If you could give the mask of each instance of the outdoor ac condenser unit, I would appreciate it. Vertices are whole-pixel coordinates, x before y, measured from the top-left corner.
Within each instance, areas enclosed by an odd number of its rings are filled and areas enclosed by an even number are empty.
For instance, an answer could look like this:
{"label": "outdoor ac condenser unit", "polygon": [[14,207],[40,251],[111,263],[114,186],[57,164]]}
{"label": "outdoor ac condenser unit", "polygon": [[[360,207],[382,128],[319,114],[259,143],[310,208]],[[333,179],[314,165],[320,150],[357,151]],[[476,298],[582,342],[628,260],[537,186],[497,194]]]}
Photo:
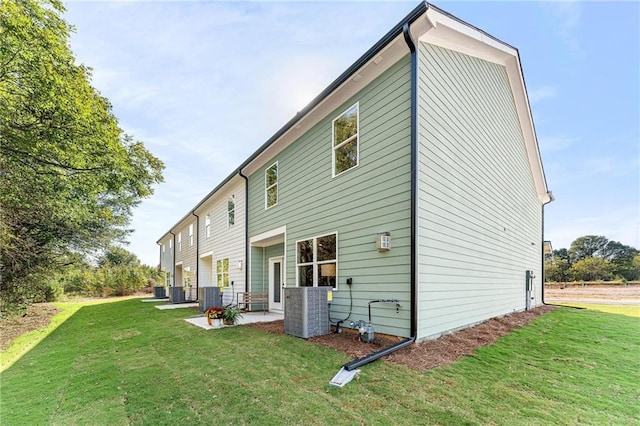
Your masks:
{"label": "outdoor ac condenser unit", "polygon": [[204,312],[211,307],[221,306],[220,287],[199,287],[198,292],[198,298],[199,308],[201,312]]}
{"label": "outdoor ac condenser unit", "polygon": [[297,337],[306,338],[330,333],[330,328],[328,306],[328,292],[332,290],[332,287],[285,287],[284,320],[284,330],[286,334],[292,335]]}
{"label": "outdoor ac condenser unit", "polygon": [[185,301],[185,296],[183,287],[179,287],[175,286],[176,287],[170,287],[169,298],[171,303],[181,303]]}

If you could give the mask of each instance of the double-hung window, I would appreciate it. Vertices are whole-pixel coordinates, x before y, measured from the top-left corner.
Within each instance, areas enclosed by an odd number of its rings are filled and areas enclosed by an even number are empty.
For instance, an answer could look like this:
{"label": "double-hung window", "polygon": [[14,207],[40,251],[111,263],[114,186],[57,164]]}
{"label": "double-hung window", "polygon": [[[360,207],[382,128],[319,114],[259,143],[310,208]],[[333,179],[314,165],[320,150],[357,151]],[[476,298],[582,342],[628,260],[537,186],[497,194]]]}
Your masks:
{"label": "double-hung window", "polygon": [[205,218],[205,234],[206,238],[209,238],[211,235],[211,217],[210,213],[208,213]]}
{"label": "double-hung window", "polygon": [[357,103],[332,121],[332,143],[333,175],[334,177],[359,165],[359,104]]}
{"label": "double-hung window", "polygon": [[189,246],[193,246],[194,242],[193,228],[193,224],[190,224],[189,227]]}
{"label": "double-hung window", "polygon": [[265,208],[267,209],[274,206],[278,203],[278,163],[277,161],[265,170]]}
{"label": "double-hung window", "polygon": [[218,287],[229,287],[229,259],[227,258],[217,260],[216,267],[217,279]]}
{"label": "double-hung window", "polygon": [[181,231],[178,235],[178,252],[181,252],[182,250],[182,233]]}
{"label": "double-hung window", "polygon": [[190,267],[186,267],[184,268],[183,277],[183,287],[186,288],[190,288],[191,286],[191,274]]}
{"label": "double-hung window", "polygon": [[336,289],[337,277],[337,234],[334,233],[297,242],[297,277],[299,286],[330,286]]}
{"label": "double-hung window", "polygon": [[236,196],[232,195],[228,198],[228,226],[231,226],[235,224],[235,197]]}

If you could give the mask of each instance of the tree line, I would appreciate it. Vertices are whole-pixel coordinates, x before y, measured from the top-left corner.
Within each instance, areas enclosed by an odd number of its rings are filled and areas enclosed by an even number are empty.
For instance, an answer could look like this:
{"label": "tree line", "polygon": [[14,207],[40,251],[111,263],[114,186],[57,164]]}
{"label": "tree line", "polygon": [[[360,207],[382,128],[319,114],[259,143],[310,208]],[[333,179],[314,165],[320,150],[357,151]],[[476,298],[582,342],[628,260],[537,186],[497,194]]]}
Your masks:
{"label": "tree line", "polygon": [[557,282],[580,281],[601,281],[620,280],[624,282],[640,280],[640,250],[616,241],[612,241],[603,236],[587,235],[578,238],[571,243],[569,249],[563,248],[555,250],[550,254],[545,255],[545,280]]}
{"label": "tree line", "polygon": [[153,186],[162,181],[163,163],[146,149],[143,143],[135,140],[120,128],[109,101],[91,85],[91,69],[77,63],[68,42],[72,28],[62,17],[65,8],[59,0],[2,0],[0,4],[0,313],[42,298],[43,287],[54,276],[78,265],[88,265],[87,259],[100,259],[111,247],[124,243],[130,231],[128,227],[133,210],[141,200],[153,194]]}

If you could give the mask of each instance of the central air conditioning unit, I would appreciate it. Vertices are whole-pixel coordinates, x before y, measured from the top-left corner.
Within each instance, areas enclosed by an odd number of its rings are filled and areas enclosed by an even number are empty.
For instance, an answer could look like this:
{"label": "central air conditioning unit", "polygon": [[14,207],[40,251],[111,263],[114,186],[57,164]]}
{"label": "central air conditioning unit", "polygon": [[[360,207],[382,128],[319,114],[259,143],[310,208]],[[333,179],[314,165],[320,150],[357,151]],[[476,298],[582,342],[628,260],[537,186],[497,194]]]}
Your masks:
{"label": "central air conditioning unit", "polygon": [[198,298],[199,308],[201,312],[204,312],[208,309],[212,307],[217,307],[221,306],[221,295],[219,287],[199,287],[198,292]]}
{"label": "central air conditioning unit", "polygon": [[174,286],[169,288],[169,301],[172,303],[181,303],[185,301],[185,293],[183,287]]}
{"label": "central air conditioning unit", "polygon": [[284,320],[284,333],[305,339],[311,337],[330,333],[330,329],[328,305],[328,292],[334,289],[331,287],[285,287]]}

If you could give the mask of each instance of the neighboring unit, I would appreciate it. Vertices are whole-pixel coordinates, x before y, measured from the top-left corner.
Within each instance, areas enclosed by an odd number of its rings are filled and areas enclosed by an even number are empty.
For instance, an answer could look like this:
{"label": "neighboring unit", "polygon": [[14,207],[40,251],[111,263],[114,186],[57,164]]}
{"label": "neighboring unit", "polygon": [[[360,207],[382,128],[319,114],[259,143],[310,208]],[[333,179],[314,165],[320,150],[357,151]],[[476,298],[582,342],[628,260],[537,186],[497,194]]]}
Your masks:
{"label": "neighboring unit", "polygon": [[[423,340],[498,316],[542,304],[542,278],[543,206],[553,200],[546,184],[517,50],[510,46],[426,3],[421,4],[279,131],[191,211],[199,216],[199,285],[220,285],[222,278],[212,279],[218,260],[229,259],[230,272],[240,260],[246,268],[235,268],[236,291],[268,293],[270,310],[284,311],[286,287],[333,287],[330,309],[331,321],[370,320],[376,331]],[[224,223],[218,213],[230,195],[235,195],[236,229],[218,227],[209,238],[204,223],[207,212],[218,225]],[[158,242],[161,247],[161,269],[168,271],[181,259],[166,254],[170,233],[183,232],[189,221],[187,215]]]}

